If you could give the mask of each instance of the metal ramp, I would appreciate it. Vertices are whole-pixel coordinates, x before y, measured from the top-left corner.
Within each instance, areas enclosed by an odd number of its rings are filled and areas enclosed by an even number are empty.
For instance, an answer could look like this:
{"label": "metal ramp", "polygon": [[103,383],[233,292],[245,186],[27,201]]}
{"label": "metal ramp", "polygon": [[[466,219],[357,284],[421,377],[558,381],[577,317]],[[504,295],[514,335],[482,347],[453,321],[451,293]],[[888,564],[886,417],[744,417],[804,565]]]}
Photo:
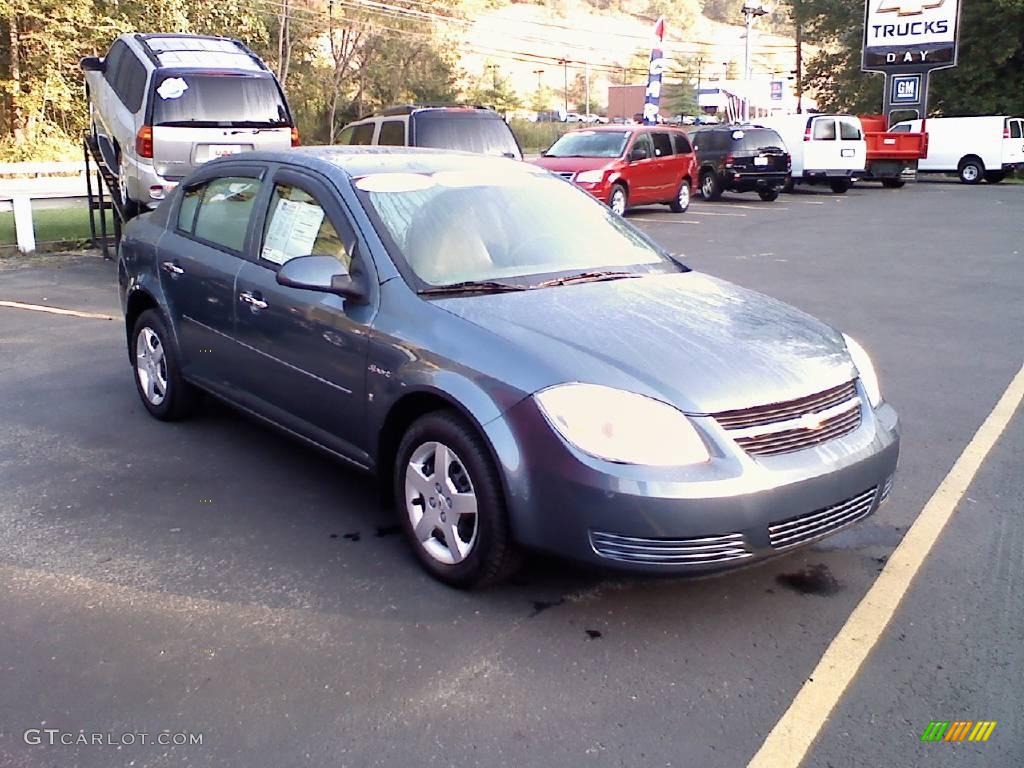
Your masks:
{"label": "metal ramp", "polygon": [[[85,165],[91,239],[92,247],[101,249],[105,259],[113,259],[111,248],[115,252],[122,235],[122,226],[125,221],[124,205],[121,196],[116,174],[112,172],[104,157],[98,142],[91,132],[87,131],[83,137],[83,150]],[[112,231],[108,231],[106,211],[113,211]]]}

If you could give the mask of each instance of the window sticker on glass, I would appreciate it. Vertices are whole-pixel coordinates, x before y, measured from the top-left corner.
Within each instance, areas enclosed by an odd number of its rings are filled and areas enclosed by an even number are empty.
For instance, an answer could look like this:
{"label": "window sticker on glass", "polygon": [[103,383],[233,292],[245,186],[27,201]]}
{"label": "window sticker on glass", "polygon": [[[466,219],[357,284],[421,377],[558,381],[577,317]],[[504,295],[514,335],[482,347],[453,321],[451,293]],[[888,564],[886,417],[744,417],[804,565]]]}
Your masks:
{"label": "window sticker on glass", "polygon": [[268,230],[261,256],[265,260],[278,264],[283,264],[292,258],[311,254],[325,213],[318,205],[282,199],[278,203]]}
{"label": "window sticker on glass", "polygon": [[165,100],[171,100],[180,98],[188,89],[188,85],[183,78],[174,77],[165,79],[158,88],[157,92],[160,97]]}

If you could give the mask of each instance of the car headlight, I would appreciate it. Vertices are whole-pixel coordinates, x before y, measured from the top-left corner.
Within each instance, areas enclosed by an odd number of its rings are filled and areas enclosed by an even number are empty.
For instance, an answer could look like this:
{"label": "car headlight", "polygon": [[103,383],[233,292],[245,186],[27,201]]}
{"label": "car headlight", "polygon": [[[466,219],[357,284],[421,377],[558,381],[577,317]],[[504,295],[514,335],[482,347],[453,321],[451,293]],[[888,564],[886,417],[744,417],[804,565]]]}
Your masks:
{"label": "car headlight", "polygon": [[710,455],[699,433],[684,414],[672,406],[645,396],[600,385],[573,383],[554,386],[533,395],[551,425],[565,440],[580,450],[597,458],[619,463],[658,466],[673,466],[699,464],[710,460]]}
{"label": "car headlight", "polygon": [[573,180],[578,182],[589,183],[600,183],[604,178],[606,171],[602,170],[590,170],[577,173]]}
{"label": "car headlight", "polygon": [[864,348],[850,336],[843,334],[849,352],[865,390],[872,408],[877,408],[882,401],[881,393],[877,375],[870,357]]}

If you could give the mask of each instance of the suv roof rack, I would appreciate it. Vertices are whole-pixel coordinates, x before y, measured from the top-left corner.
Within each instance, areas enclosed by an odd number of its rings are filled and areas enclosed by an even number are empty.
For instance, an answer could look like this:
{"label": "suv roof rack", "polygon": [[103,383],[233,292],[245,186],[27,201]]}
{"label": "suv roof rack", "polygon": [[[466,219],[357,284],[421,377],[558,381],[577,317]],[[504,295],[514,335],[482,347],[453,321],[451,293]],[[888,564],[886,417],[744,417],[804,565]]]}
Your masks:
{"label": "suv roof rack", "polygon": [[424,109],[470,109],[487,110],[494,111],[489,107],[481,105],[476,105],[452,103],[439,103],[435,104],[408,104],[391,106],[366,116],[366,117],[381,116],[407,115],[417,110]]}
{"label": "suv roof rack", "polygon": [[269,71],[264,62],[240,40],[219,36],[172,33],[147,33],[134,36],[143,48],[151,62],[158,68],[192,69],[217,68],[251,71]]}

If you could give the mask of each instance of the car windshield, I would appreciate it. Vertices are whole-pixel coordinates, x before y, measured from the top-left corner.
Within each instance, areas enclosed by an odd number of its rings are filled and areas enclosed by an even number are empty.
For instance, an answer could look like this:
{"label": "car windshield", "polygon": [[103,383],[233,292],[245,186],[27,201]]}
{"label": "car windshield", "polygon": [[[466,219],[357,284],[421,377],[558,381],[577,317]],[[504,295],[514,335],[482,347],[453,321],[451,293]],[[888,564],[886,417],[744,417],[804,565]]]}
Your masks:
{"label": "car windshield", "polygon": [[544,154],[549,157],[603,157],[612,158],[621,156],[628,140],[629,132],[625,131],[574,131],[559,138]]}
{"label": "car windshield", "polygon": [[614,271],[636,273],[685,270],[628,223],[583,192],[539,169],[529,171],[505,167],[503,174],[461,171],[441,171],[433,173],[383,173],[364,176],[355,181],[357,192],[399,264],[405,263],[424,287],[502,280],[524,286],[536,286],[545,276]]}
{"label": "car windshield", "polygon": [[414,118],[415,145],[421,147],[458,150],[519,159],[521,154],[510,129],[499,116],[488,117],[440,111],[418,113]]}
{"label": "car windshield", "polygon": [[286,107],[275,81],[268,77],[217,75],[171,74],[154,79],[153,125],[158,126],[218,127],[282,127],[290,124]]}

